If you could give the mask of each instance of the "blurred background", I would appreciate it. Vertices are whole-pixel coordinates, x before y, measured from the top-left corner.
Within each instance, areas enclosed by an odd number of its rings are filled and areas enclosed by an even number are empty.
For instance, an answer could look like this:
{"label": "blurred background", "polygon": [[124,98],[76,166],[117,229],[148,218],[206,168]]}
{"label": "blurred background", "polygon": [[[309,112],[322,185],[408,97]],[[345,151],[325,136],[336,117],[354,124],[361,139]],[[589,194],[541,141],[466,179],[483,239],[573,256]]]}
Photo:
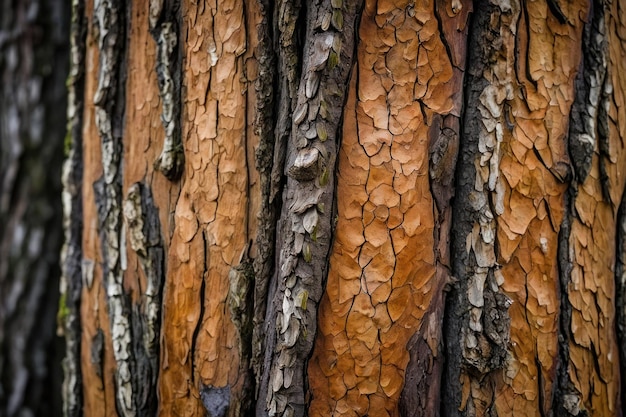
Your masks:
{"label": "blurred background", "polygon": [[61,416],[61,389],[62,379],[61,360],[63,341],[56,333],[56,319],[59,294],[59,254],[62,246],[61,167],[64,155],[64,138],[66,134],[66,80],[69,64],[70,0],[0,0],[0,416]]}

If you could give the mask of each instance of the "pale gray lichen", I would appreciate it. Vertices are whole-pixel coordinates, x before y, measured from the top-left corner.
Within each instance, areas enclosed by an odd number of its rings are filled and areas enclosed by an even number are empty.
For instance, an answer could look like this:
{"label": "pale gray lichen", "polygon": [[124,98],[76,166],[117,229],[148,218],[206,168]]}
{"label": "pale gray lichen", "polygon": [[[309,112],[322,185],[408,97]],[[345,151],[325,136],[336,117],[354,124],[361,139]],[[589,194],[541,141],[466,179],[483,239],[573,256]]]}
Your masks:
{"label": "pale gray lichen", "polygon": [[[478,108],[481,118],[477,152],[474,161],[476,176],[474,182],[474,189],[470,194],[469,205],[476,214],[474,226],[466,238],[466,249],[468,256],[474,260],[474,266],[468,276],[466,297],[470,307],[467,326],[462,329],[462,340],[463,358],[465,362],[480,373],[487,373],[497,366],[503,366],[505,358],[501,357],[508,348],[509,335],[507,311],[511,301],[499,290],[503,280],[496,254],[496,216],[504,213],[504,191],[500,169],[501,144],[503,143],[507,101],[513,99],[513,74],[500,74],[497,69],[492,69],[490,83],[484,87],[479,97]],[[499,309],[502,323],[490,327],[491,335],[487,332],[483,325],[489,318],[482,318],[488,313],[492,315],[494,309]],[[498,353],[483,350],[483,339],[488,340],[490,344],[499,346]],[[511,26],[507,28],[513,35],[516,31],[516,20],[512,19]],[[511,9],[508,3],[500,9]]]}
{"label": "pale gray lichen", "polygon": [[165,131],[165,137],[162,152],[155,162],[155,168],[159,170],[170,180],[177,180],[182,173],[184,162],[184,155],[180,137],[179,124],[180,104],[173,75],[175,58],[174,54],[177,44],[177,34],[171,22],[166,22],[161,24],[156,32],[157,54],[157,60],[156,69],[158,77],[159,91],[162,104],[161,120]]}
{"label": "pale gray lichen", "polygon": [[138,182],[129,187],[126,198],[123,204],[123,212],[127,228],[130,245],[137,255],[142,269],[146,278],[146,288],[144,292],[144,316],[145,324],[143,336],[144,348],[149,358],[156,359],[158,340],[158,331],[160,311],[160,291],[162,283],[162,277],[160,265],[155,264],[160,261],[157,255],[151,253],[150,249],[160,244],[160,240],[157,235],[153,240],[145,233],[147,228],[145,222],[146,214],[143,207],[145,203],[142,198],[142,187]]}

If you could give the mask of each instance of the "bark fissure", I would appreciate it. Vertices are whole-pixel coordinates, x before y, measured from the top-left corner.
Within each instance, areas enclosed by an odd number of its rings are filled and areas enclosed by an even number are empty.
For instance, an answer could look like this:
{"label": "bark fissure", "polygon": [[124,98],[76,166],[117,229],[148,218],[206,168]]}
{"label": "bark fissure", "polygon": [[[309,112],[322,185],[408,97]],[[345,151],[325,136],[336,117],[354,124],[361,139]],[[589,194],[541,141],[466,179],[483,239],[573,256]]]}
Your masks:
{"label": "bark fissure", "polygon": [[597,0],[592,3],[590,14],[590,22],[586,24],[583,36],[583,41],[586,46],[586,52],[581,63],[582,70],[578,73],[575,83],[576,89],[576,95],[571,111],[569,127],[569,151],[578,183],[583,183],[589,173],[596,144],[601,136],[605,144],[607,140],[606,134],[600,135],[599,120],[601,108],[600,101],[604,88],[604,80],[606,76],[606,59],[604,51],[606,47],[605,28],[603,2]]}
{"label": "bark fissure", "polygon": [[103,272],[114,357],[116,362],[115,385],[117,410],[122,416],[129,417],[137,415],[137,389],[132,378],[136,368],[133,347],[132,326],[130,299],[124,288],[123,281],[123,268],[126,258],[125,237],[122,228],[122,132],[124,108],[124,67],[121,63],[125,56],[126,41],[125,34],[126,10],[125,5],[103,0],[95,2],[94,13],[99,53],[98,85],[93,99],[95,106],[95,122],[100,136],[101,144],[103,176],[94,184],[95,202],[98,208],[98,219],[103,261]]}
{"label": "bark fissure", "polygon": [[[486,292],[493,291],[492,285],[487,285],[487,276],[498,268],[495,257],[495,239],[494,208],[488,193],[495,188],[496,175],[489,185],[482,183],[480,168],[486,164],[477,161],[482,152],[496,153],[494,163],[498,163],[499,146],[495,140],[487,148],[480,108],[472,104],[481,102],[480,98],[489,87],[489,83],[483,76],[499,52],[498,48],[502,45],[501,35],[498,27],[490,27],[493,21],[499,23],[499,17],[502,12],[497,5],[479,1],[475,6],[468,49],[470,54],[468,64],[461,150],[456,187],[457,202],[454,206],[454,217],[456,226],[453,240],[454,274],[459,280],[454,287],[447,310],[451,315],[447,326],[448,356],[451,362],[448,366],[446,379],[448,388],[444,397],[443,408],[445,415],[478,415],[470,398],[470,379],[475,378],[479,381],[492,370],[502,367],[507,356],[508,340],[508,315],[506,307],[497,313],[504,324],[500,334],[491,337],[482,332],[483,316]],[[467,210],[464,202],[468,202],[472,210]]]}
{"label": "bark fissure", "polygon": [[[261,227],[267,225],[269,236],[263,237],[263,233],[258,234],[258,239],[266,240],[271,249],[264,254],[265,245],[260,243],[259,247],[261,256],[255,260],[255,269],[257,276],[255,283],[255,324],[253,338],[253,363],[256,381],[257,415],[266,415],[269,374],[267,367],[271,362],[273,352],[268,348],[267,341],[275,340],[276,330],[273,322],[266,319],[274,309],[271,305],[274,299],[278,282],[276,278],[278,261],[278,251],[276,250],[277,220],[282,210],[282,191],[285,183],[283,170],[287,144],[291,128],[289,117],[292,113],[293,101],[297,87],[298,54],[295,42],[300,5],[299,1],[286,0],[275,3],[270,11],[269,4],[264,3],[264,21],[267,26],[267,32],[263,38],[264,57],[274,58],[277,66],[274,74],[268,67],[273,63],[270,58],[261,64],[266,69],[267,76],[259,78],[259,87],[270,84],[269,74],[272,74],[272,94],[268,99],[267,105],[272,104],[272,110],[276,115],[276,122],[267,120],[271,113],[266,106],[261,114],[267,121],[263,123],[268,140],[262,138],[257,161],[266,167],[262,173],[262,204],[269,208],[268,223],[260,222]],[[265,257],[263,270],[265,274],[259,275],[260,269],[257,265]],[[270,55],[270,50],[275,51],[275,55]]]}
{"label": "bark fissure", "polygon": [[255,275],[253,296],[254,304],[251,364],[255,378],[255,392],[257,397],[261,380],[264,350],[264,331],[267,303],[268,285],[274,270],[276,227],[276,219],[280,210],[280,199],[277,194],[272,195],[272,189],[279,189],[280,178],[272,178],[274,154],[280,152],[281,142],[275,140],[275,101],[277,85],[275,65],[276,57],[273,47],[271,9],[269,1],[259,1],[261,21],[257,28],[259,39],[256,55],[259,67],[259,75],[254,86],[257,96],[256,112],[254,123],[256,133],[259,137],[259,144],[255,156],[255,165],[260,177],[261,203],[258,215],[258,231],[256,242],[258,254],[252,261]]}
{"label": "bark fissure", "polygon": [[[569,345],[571,337],[570,327],[571,323],[572,307],[568,298],[568,288],[572,269],[569,251],[569,242],[571,234],[571,216],[564,216],[559,235],[558,257],[559,261],[559,285],[558,289],[560,306],[559,311],[559,330],[558,341],[559,345],[557,371],[557,383],[553,392],[556,417],[585,416],[580,409],[580,400],[569,376]],[[565,198],[565,209],[571,209],[572,200],[575,199],[574,190],[570,189]]]}
{"label": "bark fissure", "polygon": [[63,189],[62,199],[63,203],[63,217],[65,241],[61,254],[61,266],[62,272],[60,286],[59,331],[65,338],[65,356],[63,360],[64,381],[62,386],[63,412],[64,417],[77,417],[82,415],[82,376],[80,359],[81,343],[81,326],[80,309],[83,273],[82,268],[82,239],[83,217],[81,188],[83,172],[82,133],[84,102],[84,70],[86,25],[84,13],[84,2],[80,0],[72,0],[72,9],[70,47],[70,70],[68,81],[67,133],[69,140],[69,148],[62,175]]}
{"label": "bark fissure", "polygon": [[606,75],[606,59],[605,54],[606,40],[604,36],[604,14],[602,1],[594,1],[590,9],[589,22],[584,26],[583,41],[588,48],[581,63],[581,69],[575,78],[576,94],[569,120],[568,148],[574,171],[574,182],[566,195],[565,208],[569,214],[564,218],[559,239],[559,262],[560,278],[559,283],[560,305],[559,332],[559,361],[557,371],[557,384],[554,391],[554,397],[557,416],[583,416],[587,415],[581,393],[576,388],[570,376],[570,345],[572,341],[572,306],[569,296],[572,279],[573,262],[570,245],[573,220],[576,215],[577,185],[585,182],[592,168],[592,160],[598,144],[599,105]]}

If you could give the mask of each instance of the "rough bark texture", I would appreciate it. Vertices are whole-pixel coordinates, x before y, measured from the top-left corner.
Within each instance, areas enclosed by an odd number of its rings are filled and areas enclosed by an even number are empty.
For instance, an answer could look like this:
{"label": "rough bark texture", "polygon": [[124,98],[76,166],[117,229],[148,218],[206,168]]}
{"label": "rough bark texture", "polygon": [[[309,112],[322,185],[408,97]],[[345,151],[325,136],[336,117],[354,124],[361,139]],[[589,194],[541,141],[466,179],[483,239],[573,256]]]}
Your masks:
{"label": "rough bark texture", "polygon": [[316,333],[318,305],[323,292],[323,278],[326,274],[328,254],[331,245],[337,142],[347,80],[350,71],[354,49],[355,24],[360,1],[348,1],[338,4],[316,1],[306,3],[306,30],[304,38],[301,75],[297,96],[292,99],[293,123],[286,150],[285,169],[288,178],[284,187],[282,212],[278,227],[278,264],[271,290],[272,298],[268,306],[267,323],[266,361],[257,415],[270,415],[301,416],[306,414],[306,361],[310,355]]}
{"label": "rough bark texture", "polygon": [[0,415],[9,417],[61,413],[60,393],[62,345],[55,335],[55,314],[59,301],[59,278],[58,255],[62,241],[61,206],[61,171],[65,123],[64,108],[66,101],[64,85],[67,76],[69,20],[69,11],[63,1],[0,1]]}
{"label": "rough bark texture", "polygon": [[62,273],[60,286],[61,300],[59,304],[59,329],[65,340],[65,353],[63,361],[64,380],[62,390],[64,416],[80,416],[82,411],[82,375],[80,358],[81,326],[80,304],[83,281],[82,274],[82,239],[83,219],[81,186],[83,165],[82,138],[85,44],[85,33],[86,25],[83,17],[84,5],[78,0],[73,0],[72,8],[70,43],[71,49],[68,82],[67,137],[69,142],[62,175],[63,189],[62,199],[63,203],[63,224],[65,241],[61,254],[61,265]]}
{"label": "rough bark texture", "polygon": [[[396,415],[410,356],[406,346],[411,341],[413,371],[403,402],[406,415],[431,415],[437,410],[441,364],[441,319],[444,307],[442,291],[450,280],[447,238],[450,224],[449,200],[454,190],[450,187],[457,155],[461,105],[465,44],[454,40],[450,32],[464,29],[471,3],[459,4],[453,9],[434,2],[396,4],[366,1],[360,24],[356,63],[352,73],[348,99],[344,109],[343,129],[337,178],[337,221],[326,290],[320,306],[320,329],[309,368],[312,397],[310,415]],[[451,22],[458,13],[461,19]],[[429,165],[429,154],[435,162]]]}
{"label": "rough bark texture", "polygon": [[580,1],[566,6],[551,2],[480,2],[475,5],[476,16],[471,32],[462,162],[458,169],[471,175],[459,177],[457,188],[460,199],[470,202],[471,211],[459,204],[455,213],[460,225],[454,244],[457,259],[455,273],[459,279],[457,299],[449,305],[454,312],[450,318],[450,355],[460,355],[459,364],[448,369],[448,382],[454,386],[459,379],[461,384],[443,405],[448,414],[479,415],[494,414],[547,415],[552,410],[558,351],[559,281],[557,257],[558,237],[564,211],[564,195],[571,177],[567,145],[569,113],[574,97],[574,81],[581,57],[582,30],[588,6]]}
{"label": "rough bark texture", "polygon": [[247,329],[252,307],[248,299],[252,276],[247,265],[255,254],[256,216],[259,203],[258,175],[254,169],[254,150],[258,143],[258,137],[247,120],[254,114],[256,64],[253,54],[257,40],[252,29],[259,18],[256,3],[232,2],[182,5],[182,32],[187,41],[183,48],[183,87],[186,92],[182,114],[182,136],[186,162],[181,192],[174,214],[175,228],[168,253],[164,306],[164,358],[160,389],[163,414],[200,415],[203,407],[211,415],[244,415],[251,404],[249,358],[244,355],[251,340]]}
{"label": "rough bark texture", "polygon": [[70,87],[70,151],[65,170],[64,330],[67,342],[65,397],[66,415],[86,415],[350,416],[619,415],[622,407],[620,373],[624,366],[624,250],[625,128],[624,8],[619,1],[500,0],[454,1],[364,0],[255,0],[83,2],[75,0]]}
{"label": "rough bark texture", "polygon": [[[624,43],[618,40],[624,35],[624,17],[619,3],[594,2],[591,12],[591,38],[589,55],[585,61],[584,76],[587,94],[583,96],[587,111],[582,117],[583,123],[590,127],[592,148],[590,165],[586,176],[580,176],[570,185],[573,195],[570,207],[571,227],[569,239],[569,261],[572,267],[570,281],[566,289],[571,309],[568,374],[573,390],[572,401],[575,405],[572,415],[579,409],[591,415],[621,415],[620,380],[620,358],[616,331],[616,280],[620,283],[620,276],[616,273],[616,235],[620,233],[617,216],[626,183],[625,178],[626,156],[624,141],[626,130],[624,102],[626,81],[624,70]],[[618,310],[623,311],[623,304],[617,304]],[[621,259],[624,253],[617,253]]]}

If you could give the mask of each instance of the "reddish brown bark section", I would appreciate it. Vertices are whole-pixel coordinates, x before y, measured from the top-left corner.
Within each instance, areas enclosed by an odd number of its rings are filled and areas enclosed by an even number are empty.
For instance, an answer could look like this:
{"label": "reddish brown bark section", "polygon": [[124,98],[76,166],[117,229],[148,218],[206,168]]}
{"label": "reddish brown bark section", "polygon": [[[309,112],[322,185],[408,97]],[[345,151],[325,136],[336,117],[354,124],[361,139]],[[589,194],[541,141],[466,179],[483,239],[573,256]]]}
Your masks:
{"label": "reddish brown bark section", "polygon": [[254,32],[249,30],[257,19],[253,2],[224,1],[183,5],[183,84],[185,89],[182,130],[185,162],[181,193],[174,214],[175,225],[167,261],[168,267],[164,301],[162,371],[159,387],[162,415],[199,415],[205,413],[200,397],[202,391],[211,394],[214,388],[230,387],[230,413],[234,413],[242,395],[245,373],[240,372],[241,340],[228,308],[229,272],[248,257],[252,249],[247,246],[255,237],[250,229],[255,223],[253,214],[258,201],[254,170],[250,153],[257,140],[247,123],[249,109],[254,103],[253,88],[246,77],[250,58],[255,45]]}
{"label": "reddish brown bark section", "polygon": [[589,175],[580,184],[576,184],[576,194],[573,202],[574,214],[569,242],[572,265],[571,278],[567,293],[572,309],[570,329],[572,336],[569,345],[570,358],[568,374],[577,392],[577,407],[593,415],[617,415],[621,409],[620,400],[620,372],[615,320],[615,294],[616,217],[626,182],[625,172],[626,156],[624,141],[626,134],[626,118],[625,99],[626,83],[624,55],[626,49],[624,45],[625,21],[618,2],[593,12],[605,15],[600,28],[605,31],[608,43],[602,60],[607,72],[597,89],[599,95],[597,126]]}
{"label": "reddish brown bark section", "polygon": [[[488,357],[489,353],[477,336],[489,322],[493,317],[480,318],[489,310],[483,310],[480,299],[473,302],[477,289],[481,295],[483,286],[493,285],[510,298],[510,341],[503,369],[478,378],[470,372],[462,372],[463,396],[461,407],[469,415],[488,415],[494,407],[498,414],[544,415],[552,409],[552,392],[556,377],[559,307],[557,254],[559,229],[563,218],[569,168],[567,145],[569,114],[574,98],[573,82],[580,63],[583,19],[588,7],[585,2],[570,3],[557,17],[546,2],[535,1],[522,4],[492,2],[490,27],[495,39],[489,39],[493,59],[482,74],[487,83],[476,104],[482,116],[477,155],[475,159],[476,185],[474,202],[482,216],[467,240],[467,251],[474,250],[478,267],[468,292],[472,310],[469,331],[465,333],[465,349]],[[477,203],[482,195],[486,195],[490,202]],[[493,272],[494,282],[489,280]]]}
{"label": "reddish brown bark section", "polygon": [[550,12],[547,2],[531,2],[526,4],[517,28],[518,61],[510,54],[508,62],[515,65],[520,84],[512,83],[514,91],[512,99],[506,101],[510,107],[513,129],[503,129],[500,168],[502,174],[496,187],[496,212],[501,201],[503,210],[497,220],[498,261],[502,266],[501,273],[504,280],[501,287],[513,302],[509,311],[511,319],[511,358],[501,380],[496,376],[496,389],[484,399],[496,396],[495,404],[499,413],[520,413],[524,415],[542,415],[552,409],[552,396],[542,394],[552,392],[555,378],[558,336],[557,327],[559,305],[557,289],[558,285],[557,252],[559,226],[563,218],[563,197],[566,187],[568,158],[565,139],[568,131],[568,115],[574,99],[573,81],[581,59],[580,47],[584,22],[579,17],[588,11],[586,2],[576,2],[568,5],[564,12],[567,22],[561,22]]}
{"label": "reddish brown bark section", "polygon": [[[343,139],[339,154],[337,188],[338,217],[326,291],[319,306],[319,329],[309,371],[312,396],[310,415],[398,415],[398,403],[409,358],[407,342],[419,330],[431,349],[430,355],[437,355],[440,339],[439,324],[421,322],[434,299],[439,303],[437,310],[443,310],[440,294],[448,278],[446,273],[436,273],[437,261],[447,264],[447,230],[442,231],[442,251],[438,253],[435,237],[439,238],[439,220],[429,183],[429,148],[431,140],[450,141],[441,145],[439,157],[445,161],[437,168],[452,175],[456,154],[458,121],[442,122],[442,116],[460,114],[461,72],[454,69],[452,64],[463,64],[465,54],[453,46],[454,60],[449,56],[439,31],[434,2],[411,5],[407,2],[366,2],[360,24],[357,58],[344,111]],[[464,7],[460,2],[450,13],[453,17]],[[442,139],[444,127],[454,133]],[[438,375],[433,375],[432,383],[437,384]],[[446,205],[449,197],[441,196]]]}

